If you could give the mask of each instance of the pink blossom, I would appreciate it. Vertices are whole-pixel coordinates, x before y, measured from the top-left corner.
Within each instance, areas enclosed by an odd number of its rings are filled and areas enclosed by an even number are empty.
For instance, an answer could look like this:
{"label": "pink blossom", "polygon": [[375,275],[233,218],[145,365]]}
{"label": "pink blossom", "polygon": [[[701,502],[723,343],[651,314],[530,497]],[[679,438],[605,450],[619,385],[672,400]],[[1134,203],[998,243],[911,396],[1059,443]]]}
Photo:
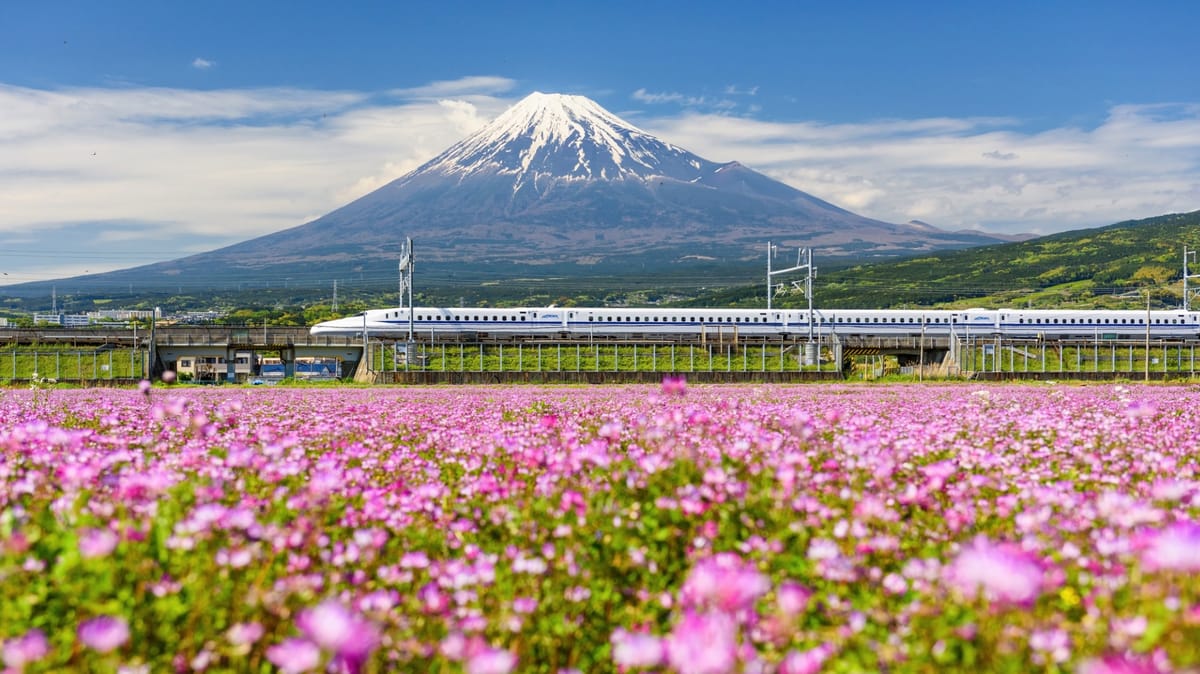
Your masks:
{"label": "pink blossom", "polygon": [[680,674],[722,674],[732,671],[736,663],[737,642],[735,625],[726,614],[714,612],[701,614],[688,611],[676,625],[666,642],[666,651],[669,664]]}
{"label": "pink blossom", "polygon": [[247,623],[237,623],[230,627],[226,632],[226,636],[230,643],[235,646],[247,646],[259,640],[264,635],[264,628],[260,623],[254,622]]}
{"label": "pink blossom", "polygon": [[352,613],[341,604],[333,600],[327,600],[312,608],[301,612],[297,619],[297,625],[306,636],[321,648],[334,653],[337,659],[352,671],[357,671],[378,643],[378,634],[374,626]]}
{"label": "pink blossom", "polygon": [[779,586],[776,593],[776,604],[779,611],[785,616],[792,617],[806,611],[813,592],[801,584],[791,581],[784,581]]}
{"label": "pink blossom", "polygon": [[99,558],[106,557],[114,551],[119,542],[119,537],[112,531],[105,529],[89,529],[82,533],[78,541],[78,546],[81,556],[85,559]]}
{"label": "pink blossom", "polygon": [[1200,524],[1189,521],[1180,521],[1158,531],[1147,534],[1141,542],[1141,561],[1148,569],[1193,572],[1200,571]]}
{"label": "pink blossom", "polygon": [[663,394],[670,396],[683,397],[687,391],[686,378],[682,376],[666,376],[662,381],[661,389]]}
{"label": "pink blossom", "polygon": [[737,555],[730,553],[721,553],[696,563],[682,586],[680,594],[686,605],[694,607],[712,607],[729,612],[734,612],[752,607],[756,601],[770,590],[770,581],[752,565],[741,560]]}
{"label": "pink blossom", "polygon": [[46,636],[41,630],[33,629],[21,636],[5,641],[3,647],[3,659],[6,666],[19,672],[28,664],[35,662],[45,657],[49,652],[49,646]]}
{"label": "pink blossom", "polygon": [[513,670],[517,663],[517,657],[509,651],[485,647],[469,657],[465,667],[467,674],[507,674]]}
{"label": "pink blossom", "polygon": [[315,644],[305,639],[291,638],[270,647],[266,650],[267,659],[278,667],[285,674],[300,674],[314,670],[321,663],[321,651]]}
{"label": "pink blossom", "polygon": [[664,651],[662,640],[655,636],[642,633],[632,633],[618,628],[611,637],[613,661],[617,666],[638,669],[656,667],[662,662]]}
{"label": "pink blossom", "polygon": [[1031,555],[1011,545],[997,545],[980,536],[971,544],[963,549],[947,569],[949,582],[966,595],[973,596],[981,589],[988,600],[1000,605],[1032,603],[1041,593],[1044,582],[1044,572],[1040,564]]}
{"label": "pink blossom", "polygon": [[124,619],[118,616],[101,615],[81,623],[78,628],[77,634],[80,641],[90,648],[103,653],[112,651],[126,643],[130,637],[128,625]]}
{"label": "pink blossom", "polygon": [[805,651],[790,651],[784,658],[779,667],[778,674],[815,674],[821,670],[823,664],[830,654],[829,648],[822,646]]}
{"label": "pink blossom", "polygon": [[1077,674],[1158,674],[1162,672],[1151,660],[1141,657],[1122,655],[1108,655],[1101,658],[1087,660],[1081,663],[1077,670]]}

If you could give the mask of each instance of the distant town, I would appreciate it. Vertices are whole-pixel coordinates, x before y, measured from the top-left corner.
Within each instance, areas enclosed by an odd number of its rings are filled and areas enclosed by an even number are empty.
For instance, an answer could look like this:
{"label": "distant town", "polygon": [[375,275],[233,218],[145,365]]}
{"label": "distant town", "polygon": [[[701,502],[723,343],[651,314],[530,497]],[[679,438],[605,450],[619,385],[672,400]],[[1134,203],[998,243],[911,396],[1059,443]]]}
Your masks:
{"label": "distant town", "polygon": [[160,308],[153,310],[100,310],[83,313],[67,313],[61,312],[33,313],[27,319],[0,317],[0,327],[17,327],[31,322],[33,327],[44,326],[57,326],[69,328],[125,326],[132,322],[147,324],[152,321],[159,321],[175,324],[201,324],[213,322],[225,317],[228,313],[221,311],[193,311],[164,314]]}

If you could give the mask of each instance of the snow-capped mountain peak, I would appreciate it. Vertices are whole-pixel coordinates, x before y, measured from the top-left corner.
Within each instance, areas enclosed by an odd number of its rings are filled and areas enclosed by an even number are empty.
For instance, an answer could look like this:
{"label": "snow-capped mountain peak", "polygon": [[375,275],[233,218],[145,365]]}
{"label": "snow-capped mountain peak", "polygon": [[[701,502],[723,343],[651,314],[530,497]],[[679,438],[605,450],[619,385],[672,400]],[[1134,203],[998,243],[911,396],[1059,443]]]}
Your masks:
{"label": "snow-capped mountain peak", "polygon": [[685,181],[694,179],[705,169],[716,165],[686,151],[657,139],[611,113],[584,96],[535,92],[527,96],[484,127],[453,146],[413,173],[463,177],[480,174],[506,175],[513,178],[513,192],[532,185],[541,193],[555,180],[608,180],[645,179],[657,176],[668,176]]}

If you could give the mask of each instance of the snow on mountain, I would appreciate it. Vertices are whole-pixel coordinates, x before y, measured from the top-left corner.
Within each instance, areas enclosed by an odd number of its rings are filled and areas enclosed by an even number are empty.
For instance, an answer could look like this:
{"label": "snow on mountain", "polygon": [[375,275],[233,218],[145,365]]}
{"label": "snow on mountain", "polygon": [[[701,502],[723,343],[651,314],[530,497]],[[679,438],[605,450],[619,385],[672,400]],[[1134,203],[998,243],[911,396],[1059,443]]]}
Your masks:
{"label": "snow on mountain", "polygon": [[461,178],[484,174],[512,176],[514,193],[528,186],[545,186],[547,177],[557,180],[607,180],[642,179],[667,175],[680,179],[695,179],[705,172],[717,170],[719,165],[649,135],[583,96],[534,92],[514,105],[486,126],[453,146],[417,170],[413,175],[436,174]]}

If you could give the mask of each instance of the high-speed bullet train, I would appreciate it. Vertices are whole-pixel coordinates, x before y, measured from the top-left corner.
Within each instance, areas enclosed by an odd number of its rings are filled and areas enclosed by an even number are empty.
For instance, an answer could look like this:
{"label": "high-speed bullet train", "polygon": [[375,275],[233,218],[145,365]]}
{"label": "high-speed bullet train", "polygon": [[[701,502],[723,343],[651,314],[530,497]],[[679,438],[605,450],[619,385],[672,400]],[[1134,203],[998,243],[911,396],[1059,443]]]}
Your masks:
{"label": "high-speed bullet train", "polygon": [[[803,337],[808,335],[917,336],[994,336],[1055,339],[1080,338],[1131,339],[1145,337],[1148,328],[1153,338],[1200,339],[1200,312],[1177,310],[1066,310],[974,309],[960,310],[819,310],[812,313],[811,331],[808,310],[548,307],[494,308],[419,308],[412,309],[411,329],[419,336],[479,335],[498,336],[600,336],[732,334],[771,337]],[[406,308],[369,310],[354,316],[322,322],[310,328],[313,335],[363,336],[404,338],[410,331],[410,310]]]}

